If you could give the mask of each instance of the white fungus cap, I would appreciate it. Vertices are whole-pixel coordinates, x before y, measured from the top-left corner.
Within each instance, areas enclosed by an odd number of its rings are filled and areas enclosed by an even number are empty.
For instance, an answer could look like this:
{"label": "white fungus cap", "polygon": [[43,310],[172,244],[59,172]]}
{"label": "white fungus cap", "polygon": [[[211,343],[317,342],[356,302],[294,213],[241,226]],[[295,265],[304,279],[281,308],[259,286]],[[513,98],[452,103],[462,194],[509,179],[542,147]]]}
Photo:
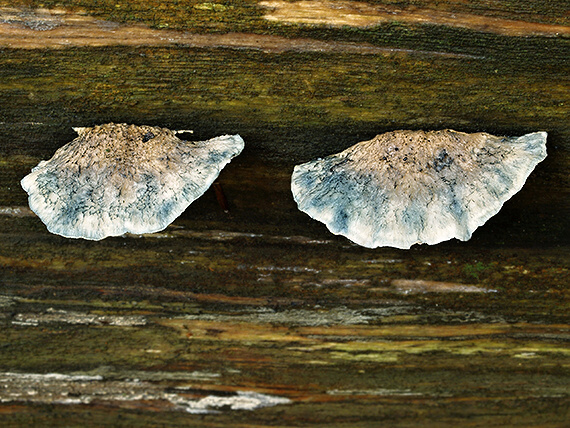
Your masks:
{"label": "white fungus cap", "polygon": [[467,134],[451,130],[437,131],[394,131],[379,135],[372,140],[359,143],[337,154],[296,166],[292,176],[292,192],[300,210],[325,224],[332,233],[342,235],[360,245],[371,248],[385,246],[407,249],[418,243],[434,244],[454,238],[467,241],[476,229],[499,211],[505,202],[520,190],[536,165],[546,158],[546,132],[537,132],[518,137],[498,137],[484,133]]}
{"label": "white fungus cap", "polygon": [[164,128],[111,123],[90,128],[74,128],[80,135],[71,142],[57,150],[50,160],[41,162],[21,181],[21,185],[28,194],[30,207],[46,225],[49,231],[66,237],[99,240],[109,236],[117,236],[128,232],[133,234],[152,233],[164,229],[209,188],[226,164],[243,150],[245,141],[238,135],[226,135],[199,142],[189,142],[178,139],[175,132]]}

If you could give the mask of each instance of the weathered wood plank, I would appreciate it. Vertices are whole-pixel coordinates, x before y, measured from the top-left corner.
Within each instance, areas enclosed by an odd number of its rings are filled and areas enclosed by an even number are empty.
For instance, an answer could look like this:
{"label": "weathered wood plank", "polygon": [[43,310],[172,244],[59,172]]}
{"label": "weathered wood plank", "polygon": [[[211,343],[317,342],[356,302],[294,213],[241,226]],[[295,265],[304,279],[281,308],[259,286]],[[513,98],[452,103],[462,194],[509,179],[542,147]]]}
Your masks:
{"label": "weathered wood plank", "polygon": [[[177,425],[232,426],[493,426],[564,426],[569,416],[569,203],[570,128],[568,122],[568,13],[562,2],[428,1],[400,2],[312,2],[321,24],[303,22],[306,3],[290,2],[263,6],[255,1],[201,2],[84,1],[80,2],[41,2],[50,12],[35,11],[40,2],[0,2],[0,272],[0,421],[3,426],[173,426]],[[511,135],[548,130],[548,157],[530,177],[524,189],[467,242],[451,241],[432,247],[364,249],[336,236],[297,210],[288,186],[294,164],[331,153],[390,129],[437,129],[446,128]],[[221,208],[212,188],[162,233],[89,242],[52,236],[30,211],[19,181],[29,169],[74,137],[71,126],[87,126],[108,121],[152,124],[193,131],[197,140],[225,133],[241,133],[247,148],[218,178],[228,204]],[[344,27],[345,11],[351,11],[353,23]]]}

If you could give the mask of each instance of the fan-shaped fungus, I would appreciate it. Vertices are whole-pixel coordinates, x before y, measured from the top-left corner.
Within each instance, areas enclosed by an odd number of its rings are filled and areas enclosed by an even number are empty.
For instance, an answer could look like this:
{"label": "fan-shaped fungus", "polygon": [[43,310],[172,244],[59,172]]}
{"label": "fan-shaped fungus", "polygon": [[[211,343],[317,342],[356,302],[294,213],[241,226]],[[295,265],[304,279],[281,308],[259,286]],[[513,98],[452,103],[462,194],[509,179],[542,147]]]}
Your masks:
{"label": "fan-shaped fungus", "polygon": [[40,162],[20,183],[29,196],[29,206],[45,224],[50,232],[67,237],[97,240],[130,232],[136,234],[157,232],[165,228],[210,187],[225,165],[242,151],[244,143],[240,135],[227,135],[200,142],[189,142],[179,139],[175,132],[164,128],[110,123],[90,128],[75,128],[79,136],[58,150],[50,160]]}
{"label": "fan-shaped fungus", "polygon": [[373,140],[359,143],[337,154],[296,166],[292,176],[292,192],[300,210],[325,224],[332,233],[343,235],[359,245],[371,248],[386,246],[406,249],[417,243],[434,244],[454,238],[468,240],[476,229],[498,212],[506,201],[521,189],[530,173],[546,156],[546,132],[531,133],[520,137],[498,137],[483,133],[468,134],[449,130],[437,131],[395,131],[376,136]]}

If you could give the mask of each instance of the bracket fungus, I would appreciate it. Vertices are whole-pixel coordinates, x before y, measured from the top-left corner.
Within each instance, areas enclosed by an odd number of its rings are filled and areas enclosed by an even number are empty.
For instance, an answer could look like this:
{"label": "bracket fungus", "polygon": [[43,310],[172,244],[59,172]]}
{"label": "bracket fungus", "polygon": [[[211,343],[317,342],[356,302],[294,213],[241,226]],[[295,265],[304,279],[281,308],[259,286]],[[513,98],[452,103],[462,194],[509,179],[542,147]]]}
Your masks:
{"label": "bracket fungus", "polygon": [[467,241],[476,229],[497,213],[505,202],[520,190],[536,165],[546,158],[546,132],[538,132],[516,137],[499,137],[484,133],[468,134],[451,130],[436,131],[394,131],[379,135],[372,140],[359,143],[340,153],[295,166],[291,182],[292,192],[300,210],[325,224],[332,233],[342,235],[360,245],[371,248],[387,246],[405,249],[420,243],[434,244],[454,238]]}
{"label": "bracket fungus", "polygon": [[128,232],[136,234],[157,232],[165,228],[210,187],[226,164],[243,150],[244,140],[238,135],[225,135],[205,141],[193,142],[184,141],[175,136],[179,132],[157,127],[112,123],[88,128],[74,128],[79,136],[58,150],[50,160],[40,162],[20,183],[29,196],[29,206],[45,224],[50,232],[66,237],[99,240],[109,236],[117,236]]}

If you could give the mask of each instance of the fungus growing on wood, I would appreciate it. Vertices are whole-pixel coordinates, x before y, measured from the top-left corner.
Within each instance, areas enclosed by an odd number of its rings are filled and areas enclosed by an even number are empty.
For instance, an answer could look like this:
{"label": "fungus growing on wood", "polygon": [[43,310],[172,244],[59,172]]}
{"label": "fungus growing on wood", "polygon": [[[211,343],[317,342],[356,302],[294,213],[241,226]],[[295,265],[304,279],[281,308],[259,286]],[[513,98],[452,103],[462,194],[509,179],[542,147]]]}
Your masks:
{"label": "fungus growing on wood", "polygon": [[109,236],[117,236],[128,232],[136,234],[151,233],[164,229],[209,188],[226,164],[243,150],[244,142],[240,135],[226,135],[199,142],[183,141],[176,136],[177,132],[158,127],[117,124],[112,123],[88,128],[74,128],[80,136],[58,150],[50,160],[41,162],[21,181],[21,185],[28,194],[30,207],[46,225],[49,231],[66,237],[99,240]]}
{"label": "fungus growing on wood", "polygon": [[292,176],[292,192],[300,210],[325,224],[332,233],[342,235],[360,245],[371,248],[386,246],[407,249],[418,243],[434,244],[454,238],[468,240],[476,229],[498,212],[506,201],[521,189],[530,173],[546,156],[546,132],[537,132],[518,137],[498,137],[484,133],[467,134],[451,130],[437,131],[396,131],[378,135],[372,140],[359,143],[337,154],[296,166]]}

